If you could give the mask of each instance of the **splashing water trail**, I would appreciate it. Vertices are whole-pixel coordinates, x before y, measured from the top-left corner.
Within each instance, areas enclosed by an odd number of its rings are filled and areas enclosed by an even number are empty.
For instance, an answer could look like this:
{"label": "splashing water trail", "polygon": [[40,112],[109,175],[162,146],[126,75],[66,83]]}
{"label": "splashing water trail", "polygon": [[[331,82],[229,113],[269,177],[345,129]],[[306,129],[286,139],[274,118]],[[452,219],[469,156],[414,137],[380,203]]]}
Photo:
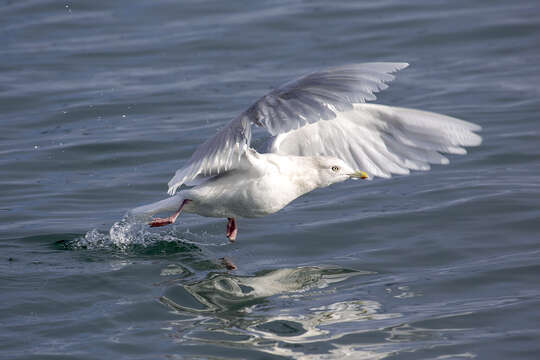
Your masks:
{"label": "splashing water trail", "polygon": [[70,248],[77,249],[96,249],[105,248],[119,250],[122,252],[126,252],[135,247],[141,247],[145,248],[156,245],[160,243],[192,243],[186,240],[184,234],[180,234],[172,229],[168,233],[157,232],[153,232],[148,229],[145,222],[140,219],[125,215],[122,219],[113,223],[107,233],[96,229],[92,229],[82,236],[78,237],[69,242]]}
{"label": "splashing water trail", "polygon": [[126,247],[134,244],[147,245],[149,236],[151,233],[145,230],[143,223],[134,221],[127,216],[126,215],[123,219],[114,223],[109,230],[109,238],[111,243],[115,246],[121,249],[125,249]]}

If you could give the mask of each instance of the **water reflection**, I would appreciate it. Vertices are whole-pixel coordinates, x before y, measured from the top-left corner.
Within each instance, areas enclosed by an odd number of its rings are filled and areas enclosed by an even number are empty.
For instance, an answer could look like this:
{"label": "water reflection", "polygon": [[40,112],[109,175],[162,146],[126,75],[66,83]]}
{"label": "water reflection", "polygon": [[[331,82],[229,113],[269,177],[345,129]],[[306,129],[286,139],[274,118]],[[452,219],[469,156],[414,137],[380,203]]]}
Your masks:
{"label": "water reflection", "polygon": [[350,277],[368,276],[374,273],[333,267],[310,267],[290,268],[261,272],[253,276],[240,276],[224,273],[211,273],[204,279],[191,284],[178,285],[167,288],[160,301],[180,316],[186,318],[171,323],[171,337],[180,342],[205,342],[228,347],[250,347],[269,354],[306,359],[336,358],[379,359],[386,356],[388,352],[381,352],[380,344],[358,347],[339,345],[332,342],[347,335],[360,333],[387,326],[386,320],[400,318],[400,313],[384,313],[381,304],[373,300],[347,300],[321,305],[325,299],[340,298],[339,291]]}
{"label": "water reflection", "polygon": [[[250,328],[254,333],[258,333],[264,338],[295,343],[301,343],[325,340],[336,339],[351,332],[356,332],[361,329],[356,323],[371,320],[382,320],[400,317],[400,314],[385,313],[381,313],[381,304],[375,301],[363,300],[356,301],[341,302],[315,308],[311,308],[307,314],[292,316],[278,316],[270,319],[264,324],[268,325],[274,323],[292,323],[305,329],[304,333],[296,335],[288,334],[284,334],[274,330],[276,327],[267,327],[257,326]],[[343,323],[349,323],[349,326],[343,325]],[[332,326],[340,323],[339,327]]]}
{"label": "water reflection", "polygon": [[286,296],[295,296],[295,293],[302,293],[314,288],[322,289],[333,283],[340,282],[354,276],[372,274],[369,272],[343,269],[339,268],[301,267],[292,269],[282,269],[260,272],[253,276],[237,276],[229,274],[217,273],[209,274],[206,279],[187,285],[181,286],[201,304],[206,307],[202,309],[195,309],[169,298],[166,293],[161,300],[178,310],[191,311],[228,311],[232,309],[239,311],[250,312],[249,306],[258,300],[275,295],[282,294]]}

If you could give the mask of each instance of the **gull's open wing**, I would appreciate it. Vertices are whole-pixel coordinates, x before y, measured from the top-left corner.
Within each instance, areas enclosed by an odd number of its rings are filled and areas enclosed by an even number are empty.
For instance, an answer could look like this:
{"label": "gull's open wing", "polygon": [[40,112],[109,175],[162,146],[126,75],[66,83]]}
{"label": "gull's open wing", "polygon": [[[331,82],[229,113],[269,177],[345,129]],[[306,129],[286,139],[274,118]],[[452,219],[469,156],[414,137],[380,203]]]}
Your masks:
{"label": "gull's open wing", "polygon": [[351,110],[354,104],[376,99],[374,93],[386,88],[385,83],[394,79],[391,73],[409,66],[405,63],[364,63],[332,68],[304,76],[295,81],[290,82],[262,97],[213,137],[200,146],[183,168],[179,169],[169,183],[169,193],[173,195],[177,188],[183,184],[189,184],[198,177],[216,175],[237,167],[244,152],[250,145],[251,137],[251,123],[263,127],[272,135],[277,135],[323,120],[330,120],[335,118],[339,112]]}
{"label": "gull's open wing", "polygon": [[393,72],[407,67],[408,63],[366,63],[343,66],[307,75],[295,81],[288,83],[264,96],[251,106],[244,114],[253,122],[266,128],[273,135],[284,133],[321,120],[329,120],[336,117],[336,113],[352,109],[353,104],[376,100],[375,93],[388,87],[385,83],[394,79]]}
{"label": "gull's open wing", "polygon": [[276,136],[270,144],[270,152],[287,155],[310,156],[322,155],[340,158],[354,168],[367,172],[369,176],[389,177],[393,174],[408,174],[410,170],[428,170],[431,164],[448,164],[448,159],[439,153],[466,154],[465,146],[478,146],[482,138],[473,132],[481,130],[479,126],[462,120],[431,112],[372,104],[355,104],[353,110],[339,113],[337,117],[330,121],[314,123],[293,131]]}

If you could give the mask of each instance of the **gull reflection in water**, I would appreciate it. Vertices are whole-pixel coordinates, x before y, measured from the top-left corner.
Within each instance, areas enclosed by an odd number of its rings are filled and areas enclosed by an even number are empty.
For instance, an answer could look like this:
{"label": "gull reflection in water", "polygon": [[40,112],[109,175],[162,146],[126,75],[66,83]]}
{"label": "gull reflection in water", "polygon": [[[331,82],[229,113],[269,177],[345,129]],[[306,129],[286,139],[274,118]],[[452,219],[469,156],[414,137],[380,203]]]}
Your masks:
{"label": "gull reflection in water", "polygon": [[[200,343],[205,342],[232,347],[242,346],[277,355],[302,359],[346,358],[363,359],[379,359],[389,354],[380,351],[333,343],[344,336],[373,330],[373,325],[359,326],[363,323],[383,321],[400,317],[398,313],[383,313],[381,304],[373,300],[348,300],[322,305],[328,299],[342,299],[338,289],[341,283],[354,276],[371,275],[375,273],[332,267],[299,267],[290,269],[280,269],[258,273],[254,276],[238,276],[221,273],[209,274],[205,279],[191,284],[179,285],[170,289],[160,298],[161,302],[183,316],[190,315],[186,319],[174,322],[171,328],[177,331],[176,341]],[[325,344],[317,354],[305,354],[300,344]],[[187,327],[186,322],[194,321]]]}
{"label": "gull reflection in water", "polygon": [[254,276],[236,276],[228,274],[217,273],[211,274],[205,279],[190,285],[182,285],[183,288],[201,304],[205,306],[204,308],[191,308],[178,303],[164,295],[161,300],[177,310],[204,312],[222,310],[229,310],[233,307],[238,310],[238,306],[246,307],[250,302],[280,294],[303,292],[316,288],[325,288],[330,284],[343,281],[352,276],[372,274],[368,272],[335,268],[305,267],[301,267],[293,269],[281,269],[259,273]]}

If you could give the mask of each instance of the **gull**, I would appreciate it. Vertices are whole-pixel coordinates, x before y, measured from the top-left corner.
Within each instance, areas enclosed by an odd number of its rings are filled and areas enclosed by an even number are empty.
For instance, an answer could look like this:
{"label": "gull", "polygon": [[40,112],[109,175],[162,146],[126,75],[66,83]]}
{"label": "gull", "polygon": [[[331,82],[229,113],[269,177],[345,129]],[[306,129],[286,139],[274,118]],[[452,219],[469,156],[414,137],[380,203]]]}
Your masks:
{"label": "gull", "polygon": [[[226,236],[231,242],[235,241],[238,231],[236,218],[260,217],[277,212],[299,197],[314,190],[351,179],[389,178],[392,174],[407,175],[412,170],[429,170],[431,164],[448,164],[449,160],[441,154],[466,154],[465,146],[478,146],[482,140],[476,132],[482,129],[478,125],[441,114],[418,110],[365,103],[376,99],[375,93],[388,88],[387,83],[394,79],[393,73],[407,67],[407,63],[378,62],[345,65],[308,74],[275,89],[259,99],[211,138],[197,148],[191,157],[169,182],[169,198],[133,209],[131,214],[149,216],[166,211],[175,212],[167,218],[154,218],[148,223],[152,228],[174,223],[182,211],[209,217],[227,218]],[[253,125],[266,130],[271,137],[257,150],[251,146]]]}

